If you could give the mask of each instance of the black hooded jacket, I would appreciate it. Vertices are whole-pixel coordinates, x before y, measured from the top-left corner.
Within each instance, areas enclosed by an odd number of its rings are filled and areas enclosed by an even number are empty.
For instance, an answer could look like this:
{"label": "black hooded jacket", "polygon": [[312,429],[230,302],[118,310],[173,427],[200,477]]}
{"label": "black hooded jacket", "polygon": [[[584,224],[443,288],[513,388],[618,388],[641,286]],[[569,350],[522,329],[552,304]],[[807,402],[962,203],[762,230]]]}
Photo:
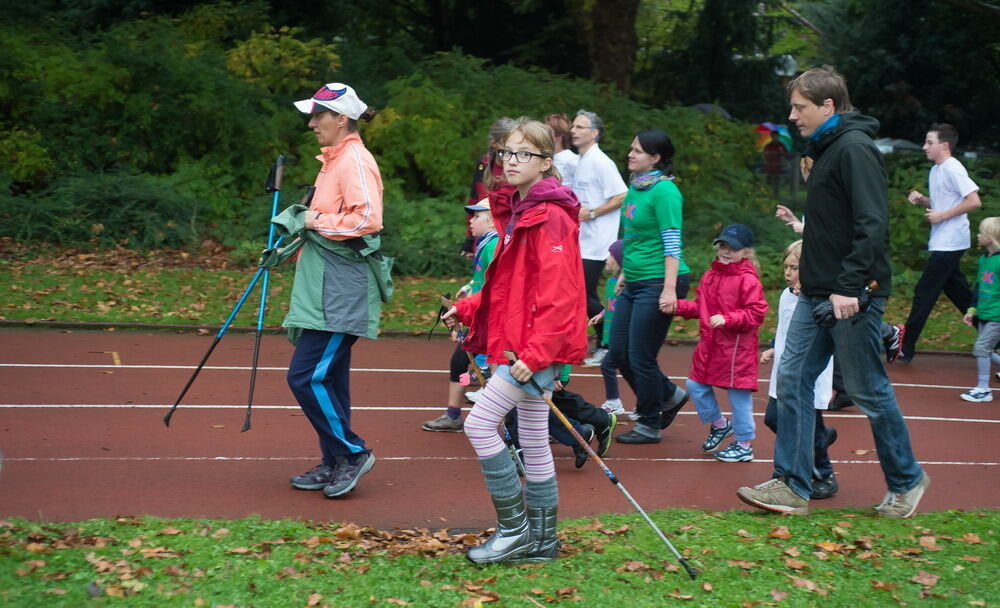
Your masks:
{"label": "black hooded jacket", "polygon": [[803,293],[809,296],[826,298],[832,294],[857,297],[869,279],[879,282],[873,295],[888,296],[891,289],[891,266],[889,255],[887,180],[883,160],[872,139],[880,126],[877,120],[855,111],[841,115],[840,124],[807,144],[806,154],[815,160],[808,178],[802,256],[800,262],[800,280]]}

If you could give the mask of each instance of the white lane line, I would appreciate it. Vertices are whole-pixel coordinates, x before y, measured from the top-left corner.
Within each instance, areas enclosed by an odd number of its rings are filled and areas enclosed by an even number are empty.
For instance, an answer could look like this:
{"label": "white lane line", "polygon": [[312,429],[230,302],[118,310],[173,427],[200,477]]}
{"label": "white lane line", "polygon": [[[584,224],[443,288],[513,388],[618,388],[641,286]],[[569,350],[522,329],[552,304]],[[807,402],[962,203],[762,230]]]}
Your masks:
{"label": "white lane line", "polygon": [[[103,408],[141,409],[170,409],[173,405],[165,404],[4,404],[0,403],[0,410],[7,409],[57,409],[61,408],[74,409]],[[995,423],[1000,424],[1000,419],[962,418],[929,416],[904,415],[904,419],[915,421],[944,422],[979,423]],[[352,406],[352,411],[391,411],[395,412],[416,411],[435,411],[442,410],[441,406]],[[225,404],[193,405],[181,404],[179,409],[246,409],[247,405]],[[289,410],[300,411],[300,407],[296,405],[280,405],[254,404],[253,409],[276,410]],[[824,413],[824,418],[865,419],[865,414],[850,414]],[[696,416],[698,412],[688,411],[681,411],[677,415]],[[764,412],[755,412],[754,416],[763,418]],[[731,413],[724,410],[722,414],[731,415]]]}
{"label": "white lane line", "polygon": [[[125,369],[182,370],[194,370],[198,366],[192,365],[120,365],[70,364],[0,363],[0,368],[34,368],[93,369],[110,369],[121,370]],[[410,369],[388,368],[351,368],[351,372],[370,372],[383,373],[387,372],[400,373],[422,373],[445,374],[450,372],[446,369]],[[205,365],[202,370],[229,371],[251,371],[251,366],[213,366]],[[273,367],[265,366],[257,366],[258,371],[272,371],[287,372],[288,366]]]}
{"label": "white lane line", "polygon": [[[243,457],[221,456],[178,456],[174,457],[6,457],[5,462],[23,462],[44,463],[67,462],[257,462],[280,461],[314,461],[315,457]],[[477,461],[474,456],[402,456],[392,457],[378,456],[379,461],[421,462],[454,461]],[[715,462],[714,458],[611,458],[602,460],[608,463],[641,462],[700,463]],[[946,461],[921,461],[920,465],[951,466],[985,466],[989,467],[1000,466],[1000,462]],[[879,460],[831,460],[835,464],[879,465]],[[773,463],[773,460],[756,458],[753,462],[762,463]],[[569,460],[573,457],[555,456],[556,460]]]}

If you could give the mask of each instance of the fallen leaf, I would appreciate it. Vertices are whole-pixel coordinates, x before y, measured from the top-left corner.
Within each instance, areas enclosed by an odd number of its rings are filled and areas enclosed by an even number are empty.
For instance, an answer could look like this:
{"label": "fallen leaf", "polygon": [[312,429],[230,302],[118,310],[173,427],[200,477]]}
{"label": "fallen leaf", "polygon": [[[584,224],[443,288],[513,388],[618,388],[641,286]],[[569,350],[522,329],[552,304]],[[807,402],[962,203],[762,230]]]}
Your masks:
{"label": "fallen leaf", "polygon": [[733,566],[737,566],[744,569],[750,569],[757,566],[756,562],[741,560],[731,560],[727,561],[729,565]]}
{"label": "fallen leaf", "polygon": [[771,597],[777,602],[783,601],[789,594],[788,592],[777,590],[779,589],[772,589],[770,593]]}
{"label": "fallen leaf", "polygon": [[968,555],[964,555],[958,558],[959,560],[973,562],[978,562],[982,560],[979,557],[975,556]]}
{"label": "fallen leaf", "polygon": [[713,591],[714,589],[713,585],[710,583],[706,582],[701,585],[701,587],[704,591],[709,592]]}
{"label": "fallen leaf", "polygon": [[806,579],[788,575],[794,586],[806,589],[806,590],[811,591],[823,596],[828,595],[828,591],[820,587],[813,581]]}
{"label": "fallen leaf", "polygon": [[666,596],[674,599],[678,599],[687,600],[695,598],[693,595],[687,595],[681,594],[679,589],[675,589],[675,590],[666,594]]}
{"label": "fallen leaf", "polygon": [[739,529],[736,533],[738,535],[745,538],[754,538],[757,537],[753,534],[743,529]]}
{"label": "fallen leaf", "polygon": [[933,536],[925,536],[927,535],[918,537],[918,544],[924,548],[930,551],[938,551],[943,548],[937,545],[937,538]]}
{"label": "fallen leaf", "polygon": [[920,572],[909,580],[912,582],[926,586],[931,587],[936,585],[940,577],[931,573],[921,570]]}
{"label": "fallen leaf", "polygon": [[770,531],[769,535],[771,538],[788,539],[792,538],[792,535],[787,527],[788,526],[778,526]]}
{"label": "fallen leaf", "polygon": [[409,604],[410,603],[403,600],[395,598],[387,598],[386,601],[388,603],[403,606],[408,606]]}
{"label": "fallen leaf", "polygon": [[323,595],[318,593],[313,593],[308,596],[307,602],[307,606],[311,607],[319,605],[323,598]]}
{"label": "fallen leaf", "polygon": [[786,566],[793,569],[800,570],[808,567],[807,563],[800,560],[785,558],[785,564]]}
{"label": "fallen leaf", "polygon": [[169,525],[168,527],[155,534],[158,535],[180,535],[184,533],[175,527]]}
{"label": "fallen leaf", "polygon": [[893,591],[899,588],[899,584],[895,583],[876,580],[871,580],[870,583],[871,587],[876,590],[889,591]]}
{"label": "fallen leaf", "polygon": [[978,534],[972,533],[967,533],[962,536],[962,540],[967,543],[972,544],[982,544],[982,541]]}

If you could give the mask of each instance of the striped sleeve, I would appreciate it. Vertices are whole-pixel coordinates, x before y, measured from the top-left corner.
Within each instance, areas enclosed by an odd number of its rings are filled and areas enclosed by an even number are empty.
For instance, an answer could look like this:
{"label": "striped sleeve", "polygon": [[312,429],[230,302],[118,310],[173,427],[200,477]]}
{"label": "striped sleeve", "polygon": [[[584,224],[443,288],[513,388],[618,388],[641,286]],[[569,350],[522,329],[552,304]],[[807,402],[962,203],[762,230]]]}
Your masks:
{"label": "striped sleeve", "polygon": [[664,257],[672,257],[680,259],[681,253],[681,231],[676,228],[668,228],[660,232],[661,239],[663,244]]}

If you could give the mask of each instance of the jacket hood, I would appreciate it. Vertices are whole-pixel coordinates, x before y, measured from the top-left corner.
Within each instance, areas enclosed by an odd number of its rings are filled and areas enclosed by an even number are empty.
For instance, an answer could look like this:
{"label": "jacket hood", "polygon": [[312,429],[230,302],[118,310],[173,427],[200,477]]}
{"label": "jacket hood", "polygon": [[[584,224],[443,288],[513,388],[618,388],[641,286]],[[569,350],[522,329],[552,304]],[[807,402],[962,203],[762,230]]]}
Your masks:
{"label": "jacket hood", "polygon": [[542,203],[554,204],[564,208],[571,217],[578,217],[580,204],[575,194],[570,188],[563,185],[554,177],[548,177],[541,180],[532,186],[525,198],[521,199],[516,188],[511,185],[504,185],[491,196],[491,207],[496,221],[502,226],[506,226],[511,220],[516,221],[526,211]]}
{"label": "jacket hood", "polygon": [[880,127],[880,123],[876,118],[864,115],[856,110],[841,115],[840,123],[833,129],[820,135],[817,139],[809,141],[805,150],[806,155],[815,158],[827,147],[838,138],[849,131],[860,131],[874,141]]}

